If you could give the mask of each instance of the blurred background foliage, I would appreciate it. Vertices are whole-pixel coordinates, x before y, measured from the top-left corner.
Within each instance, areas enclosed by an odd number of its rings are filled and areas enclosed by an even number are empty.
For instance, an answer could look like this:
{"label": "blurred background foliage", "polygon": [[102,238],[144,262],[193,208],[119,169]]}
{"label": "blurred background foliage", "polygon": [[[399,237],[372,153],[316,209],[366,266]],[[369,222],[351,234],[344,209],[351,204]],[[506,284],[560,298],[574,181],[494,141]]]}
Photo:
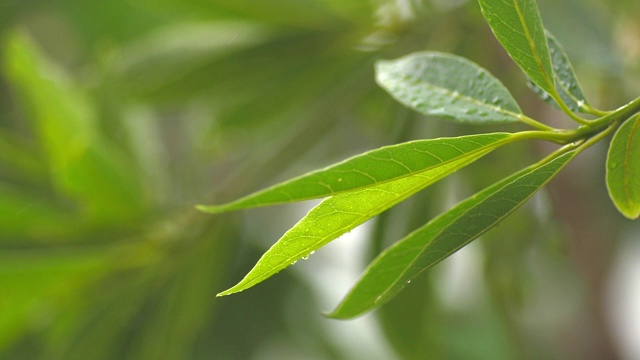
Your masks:
{"label": "blurred background foliage", "polygon": [[[492,131],[498,129],[466,126],[424,117],[402,108],[374,84],[373,61],[423,50],[445,51],[469,57],[505,82],[528,114],[556,126],[571,126],[565,118],[536,99],[483,22],[476,2],[460,0],[121,0],[99,1],[63,0],[1,0],[0,11],[0,358],[18,359],[612,359],[629,354],[610,318],[610,276],[625,248],[640,237],[638,224],[623,220],[609,203],[604,185],[604,145],[583,155],[542,193],[501,226],[429,273],[386,307],[353,322],[337,322],[320,315],[334,306],[365,262],[395,240],[464,197],[550,151],[546,144],[511,145],[400,205],[320,253],[247,292],[218,300],[214,295],[237,281],[270,245],[309,208],[292,206],[213,216],[196,213],[194,204],[222,202],[368,149],[407,140]],[[592,103],[602,108],[617,107],[640,94],[640,3],[635,0],[540,0],[545,25],[566,45]]]}

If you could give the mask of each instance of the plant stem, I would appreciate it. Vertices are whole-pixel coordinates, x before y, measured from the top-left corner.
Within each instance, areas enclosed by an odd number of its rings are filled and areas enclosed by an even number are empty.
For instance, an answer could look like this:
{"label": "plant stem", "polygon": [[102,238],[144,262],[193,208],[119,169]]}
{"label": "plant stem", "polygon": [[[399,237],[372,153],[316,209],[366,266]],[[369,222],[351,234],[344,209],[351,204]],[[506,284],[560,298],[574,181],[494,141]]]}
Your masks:
{"label": "plant stem", "polygon": [[601,117],[608,115],[613,112],[611,111],[605,111],[595,108],[588,104],[582,104],[581,107],[584,111],[590,114]]}
{"label": "plant stem", "polygon": [[554,85],[554,87],[550,88],[552,89],[551,97],[552,96],[556,102],[560,107],[562,111],[575,121],[580,124],[585,125],[590,123],[590,121],[579,116],[572,111],[565,103],[562,99],[557,90]]}
{"label": "plant stem", "polygon": [[640,97],[613,111],[607,112],[606,115],[582,125],[576,129],[570,130],[559,130],[551,128],[532,119],[522,116],[530,120],[531,125],[542,131],[525,131],[514,134],[515,137],[510,140],[529,139],[537,139],[544,140],[560,144],[568,144],[579,140],[588,139],[595,135],[599,139],[602,132],[610,133],[611,128],[615,128],[624,120],[630,117],[634,114],[640,112]]}
{"label": "plant stem", "polygon": [[634,100],[611,112],[606,115],[589,123],[593,126],[603,124],[607,124],[613,122],[617,120],[622,120],[626,119],[630,117],[634,114],[640,111],[640,96]]}
{"label": "plant stem", "polygon": [[529,117],[523,114],[518,114],[517,116],[519,120],[520,121],[537,129],[544,131],[554,131],[555,129],[549,126]]}

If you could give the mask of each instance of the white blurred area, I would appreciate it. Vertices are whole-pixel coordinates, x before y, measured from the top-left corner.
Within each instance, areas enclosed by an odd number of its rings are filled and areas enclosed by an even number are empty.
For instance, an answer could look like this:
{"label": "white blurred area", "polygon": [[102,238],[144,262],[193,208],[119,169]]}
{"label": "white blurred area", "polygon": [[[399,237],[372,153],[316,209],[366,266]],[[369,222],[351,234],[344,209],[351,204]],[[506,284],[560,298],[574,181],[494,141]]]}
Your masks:
{"label": "white blurred area", "polygon": [[[368,222],[335,240],[316,252],[312,257],[316,259],[296,268],[303,274],[315,290],[316,295],[320,298],[318,302],[327,308],[321,310],[326,313],[331,311],[347,293],[350,288],[356,283],[366,265],[363,256],[366,250],[372,223]],[[370,313],[352,320],[329,320],[325,322],[332,339],[343,350],[345,358],[356,359],[385,360],[397,358],[392,349],[388,346],[381,328],[371,313]]]}
{"label": "white blurred area", "polygon": [[[360,226],[330,243],[312,255],[310,260],[292,268],[308,281],[323,308],[319,311],[329,312],[335,307],[357,281],[366,265],[364,256],[368,248],[373,220]],[[607,291],[607,310],[609,325],[618,352],[622,360],[640,360],[640,231],[636,230],[621,238],[618,257],[612,270]],[[485,295],[481,277],[485,257],[481,246],[474,242],[454,254],[439,265],[435,284],[443,304],[451,310],[461,310],[474,307],[479,298]],[[327,320],[324,324],[333,341],[338,345],[345,358],[380,360],[399,358],[387,343],[383,332],[374,316],[370,313],[353,320]],[[534,307],[529,310],[534,317],[524,322],[537,328],[539,323],[554,328],[554,324],[570,314],[572,306],[544,298],[533,300]],[[551,291],[556,296],[562,294],[568,304],[578,300],[570,297],[575,288]],[[295,211],[303,215],[317,203],[311,202],[300,205]],[[302,359],[313,359],[306,357],[295,357]]]}
{"label": "white blurred area", "polygon": [[607,309],[609,324],[621,356],[624,360],[635,360],[640,359],[640,231],[637,226],[635,231],[631,231],[621,239],[616,261],[610,277],[607,298]]}

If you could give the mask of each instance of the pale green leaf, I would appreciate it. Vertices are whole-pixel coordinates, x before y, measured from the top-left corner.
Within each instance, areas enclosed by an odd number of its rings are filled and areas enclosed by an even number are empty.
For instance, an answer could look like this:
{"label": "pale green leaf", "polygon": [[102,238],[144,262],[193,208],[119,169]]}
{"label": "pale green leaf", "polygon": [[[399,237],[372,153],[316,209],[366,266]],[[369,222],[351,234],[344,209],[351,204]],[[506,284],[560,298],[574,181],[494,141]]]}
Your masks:
{"label": "pale green leaf", "polygon": [[513,135],[507,133],[493,133],[449,138],[445,138],[415,141],[384,147],[361,154],[329,167],[306,174],[226,204],[214,206],[197,206],[200,210],[212,213],[292,202],[330,196],[343,192],[372,186],[396,179],[416,174],[457,160],[475,153],[499,146],[509,141]]}
{"label": "pale green leaf", "polygon": [[535,0],[479,0],[482,12],[496,37],[511,57],[535,84],[548,93],[552,93],[555,86],[552,65],[544,29],[538,8]]}
{"label": "pale green leaf", "polygon": [[614,136],[611,142],[608,154],[607,163],[606,182],[610,197],[617,208],[623,215],[630,219],[634,220],[640,217],[640,115],[637,115],[623,123]]}
{"label": "pale green leaf", "polygon": [[219,296],[227,295],[247,289],[268,278],[302,258],[308,257],[314,251],[366,221],[404,200],[418,191],[476,160],[491,151],[495,147],[486,147],[480,151],[476,151],[464,157],[436,168],[396,180],[372,186],[338,194],[327,199],[314,208],[265,253],[251,271],[235,286],[219,294]]}
{"label": "pale green leaf", "polygon": [[394,97],[403,104],[422,113],[429,115],[446,117],[460,122],[481,123],[516,122],[521,114],[521,110],[511,95],[498,79],[476,64],[464,58],[449,54],[434,52],[424,52],[412,54],[392,61],[379,61],[376,65],[376,78],[378,83]]}
{"label": "pale green leaf", "polygon": [[[588,103],[579,83],[576,75],[568,57],[563,47],[553,35],[547,31],[546,34],[553,67],[556,79],[556,88],[562,100],[571,111],[578,112],[589,113],[588,108]],[[560,109],[555,99],[535,84],[531,82],[528,83],[534,91],[542,99],[556,108]]]}
{"label": "pale green leaf", "polygon": [[396,243],[379,255],[369,266],[362,277],[345,298],[329,316],[335,318],[350,318],[360,315],[377,307],[388,301],[400,291],[418,275],[455,252],[499,223],[528,199],[551,179],[578,152],[575,150],[527,168],[499,182],[472,196]]}

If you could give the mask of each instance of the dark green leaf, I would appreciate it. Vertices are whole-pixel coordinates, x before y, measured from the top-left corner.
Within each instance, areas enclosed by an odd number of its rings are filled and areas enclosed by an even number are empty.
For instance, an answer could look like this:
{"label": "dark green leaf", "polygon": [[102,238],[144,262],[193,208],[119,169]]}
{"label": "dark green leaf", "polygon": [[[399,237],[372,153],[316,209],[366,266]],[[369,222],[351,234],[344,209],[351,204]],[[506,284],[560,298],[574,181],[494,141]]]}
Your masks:
{"label": "dark green leaf", "polygon": [[633,220],[640,216],[640,115],[637,115],[626,121],[617,131],[611,142],[608,154],[607,163],[606,183],[610,196],[618,210],[626,217]]}
{"label": "dark green leaf", "polygon": [[401,103],[424,114],[447,117],[460,122],[483,123],[512,122],[519,121],[521,111],[516,102],[505,87],[494,76],[471,61],[454,55],[434,52],[425,52],[412,54],[393,61],[378,61],[376,68],[377,82]]}
{"label": "dark green leaf", "polygon": [[534,83],[548,93],[552,93],[555,86],[552,66],[544,29],[538,8],[535,0],[478,0],[484,16],[498,40],[513,59]]}
{"label": "dark green leaf", "polygon": [[[552,64],[556,78],[556,88],[563,102],[574,112],[579,112],[588,113],[586,106],[588,103],[578,81],[577,77],[566,53],[563,47],[553,35],[547,31],[546,34],[550,52]],[[555,99],[535,84],[536,83],[529,82],[530,87],[546,102],[559,109],[560,108]]]}
{"label": "dark green leaf", "polygon": [[455,252],[499,223],[528,199],[551,179],[578,152],[574,150],[523,170],[491,186],[458,204],[453,208],[407,236],[383,252],[372,262],[359,281],[329,317],[344,319],[355,317],[379,306],[388,301],[418,275]]}

